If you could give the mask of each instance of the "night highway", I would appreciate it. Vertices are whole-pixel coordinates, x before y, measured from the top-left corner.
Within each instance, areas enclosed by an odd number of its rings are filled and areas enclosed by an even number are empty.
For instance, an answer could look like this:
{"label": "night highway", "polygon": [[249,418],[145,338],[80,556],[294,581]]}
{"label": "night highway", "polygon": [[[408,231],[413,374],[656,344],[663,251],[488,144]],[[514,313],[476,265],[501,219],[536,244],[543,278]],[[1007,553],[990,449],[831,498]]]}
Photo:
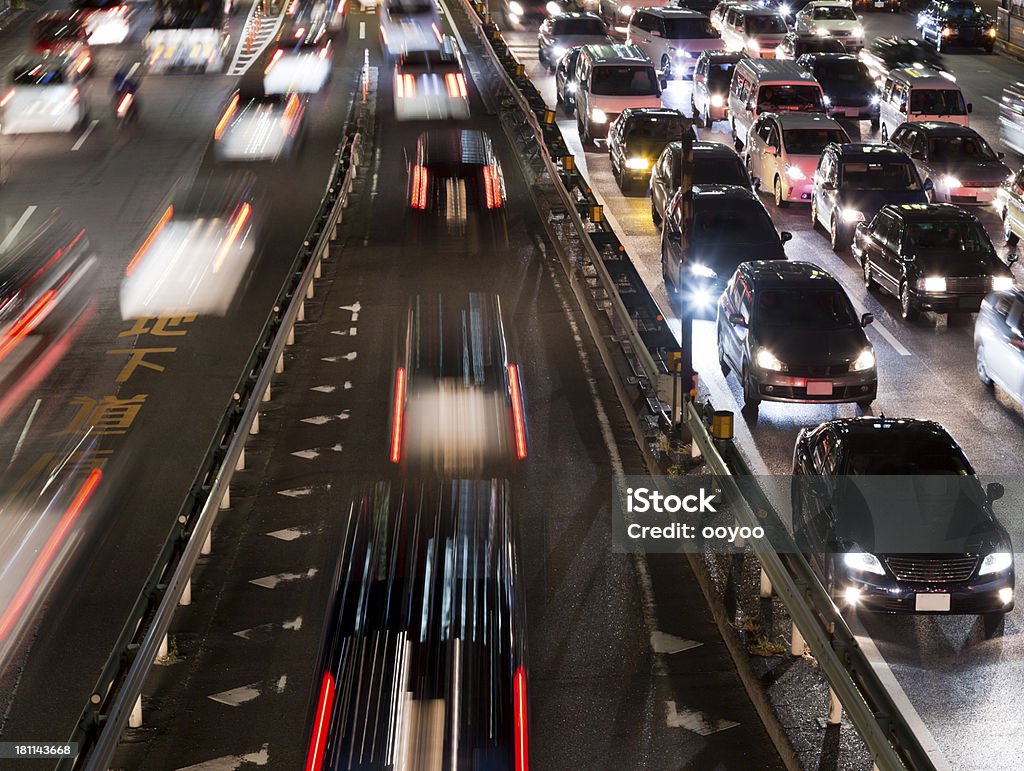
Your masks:
{"label": "night highway", "polygon": [[[872,768],[871,761],[844,721],[843,755],[809,759],[805,747],[826,744],[812,714],[797,726],[768,716],[756,671],[698,570],[684,554],[623,554],[612,551],[612,479],[652,474],[653,465],[606,356],[611,335],[597,333],[567,277],[512,130],[497,108],[503,98],[468,3],[388,0],[383,16],[372,3],[238,3],[77,3],[75,43],[41,41],[37,19],[69,7],[51,0],[0,16],[3,93],[0,116],[0,732],[0,744],[67,742],[187,495],[212,483],[197,476],[263,326],[325,195],[342,139],[360,131],[351,196],[260,414],[205,551],[142,692],[142,725],[125,729],[110,768],[167,771],[249,769],[693,769]],[[760,194],[776,230],[792,233],[784,254],[834,275],[861,318],[878,366],[877,396],[870,405],[763,402],[751,420],[742,385],[720,367],[714,319],[694,321],[692,358],[701,397],[735,414],[736,444],[754,475],[790,475],[800,431],[840,417],[908,417],[941,422],[982,478],[1017,476],[1024,412],[1004,388],[987,388],[978,378],[974,312],[901,317],[900,298],[865,286],[863,270],[850,248],[836,253],[805,202],[776,206],[767,183]],[[1020,607],[997,625],[978,615],[846,613],[847,622],[937,769],[1016,768],[1024,660]],[[609,221],[678,337],[682,305],[666,286],[647,185],[622,194],[604,141],[583,147],[575,119],[556,106],[555,77],[538,59],[536,22],[511,23],[505,1],[491,0],[491,13],[548,106]],[[973,111],[969,121],[1016,173],[1022,158],[1001,142],[998,107],[1005,85],[1024,80],[1024,62],[975,50],[942,52]],[[173,46],[178,32],[206,42],[226,34],[221,71],[161,71],[176,57],[218,55],[205,44]],[[994,206],[972,206],[1018,287],[1024,276]],[[865,37],[916,36],[912,14],[864,14]],[[661,95],[662,105],[691,117],[691,80],[672,80]],[[853,142],[881,142],[869,121],[841,121]],[[1021,520],[1012,495],[992,508],[1014,536]],[[729,123],[720,120],[697,138],[733,146]],[[96,25],[131,20],[124,40],[102,41]],[[53,761],[0,756],[0,768],[53,768]],[[41,113],[73,124],[25,130]],[[62,101],[20,105],[46,87]]]}

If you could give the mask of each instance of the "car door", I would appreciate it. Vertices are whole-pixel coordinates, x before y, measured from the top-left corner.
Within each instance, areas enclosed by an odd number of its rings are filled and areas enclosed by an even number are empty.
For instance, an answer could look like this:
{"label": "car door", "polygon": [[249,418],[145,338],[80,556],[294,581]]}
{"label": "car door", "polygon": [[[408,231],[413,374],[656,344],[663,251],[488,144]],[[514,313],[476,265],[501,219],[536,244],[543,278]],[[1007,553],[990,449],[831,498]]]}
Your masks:
{"label": "car door", "polygon": [[1002,380],[1013,398],[1019,401],[1024,401],[1024,302],[1018,299],[1013,304],[1007,316],[1008,334],[1003,339],[1003,354],[1002,358],[1005,364],[1002,370],[1003,374]]}
{"label": "car door", "polygon": [[653,41],[651,33],[653,25],[653,18],[648,12],[641,10],[637,10],[630,19],[627,38],[627,42],[635,44],[641,48],[653,61],[657,62],[653,55],[652,46]]}
{"label": "car door", "polygon": [[752,125],[746,141],[745,149],[748,169],[753,177],[763,180],[763,155],[770,132],[770,125],[767,119],[761,117]]}
{"label": "car door", "polygon": [[678,202],[678,196],[674,195],[670,200],[670,204],[663,221],[662,240],[663,267],[665,272],[678,289],[681,285],[681,271],[682,253],[681,232],[683,224],[680,220]]}
{"label": "car door", "polygon": [[878,267],[879,284],[898,297],[900,285],[903,279],[906,267],[903,256],[904,250],[902,244],[906,227],[905,222],[896,217],[892,217],[890,226],[886,232],[884,241],[880,245]]}
{"label": "car door", "polygon": [[739,313],[739,287],[741,278],[738,273],[733,275],[722,295],[722,311],[717,324],[717,343],[719,359],[727,363],[733,371],[739,371],[739,343],[737,327],[730,322],[730,317],[734,314]]}
{"label": "car door", "polygon": [[773,120],[769,120],[769,131],[762,165],[763,173],[761,177],[763,185],[769,190],[773,190],[774,181],[777,176],[781,178],[783,174],[782,143],[781,133],[779,124]]}
{"label": "car door", "polygon": [[816,187],[816,194],[819,198],[816,202],[818,219],[825,227],[829,226],[830,218],[837,204],[839,192],[839,164],[837,158],[832,154],[824,154],[819,166],[820,183]]}
{"label": "car door", "polygon": [[894,230],[898,230],[899,226],[895,219],[889,214],[881,211],[876,217],[866,245],[867,249],[865,257],[870,262],[870,271],[874,279],[880,284],[891,290],[896,280],[891,274],[893,263],[886,251],[891,250],[893,242],[892,234]]}
{"label": "car door", "polygon": [[[694,72],[693,83],[693,104],[697,114],[702,114],[705,110],[708,99],[706,95],[706,81],[708,69],[708,60],[706,56],[702,56],[698,62]],[[690,116],[696,119],[696,115]]]}

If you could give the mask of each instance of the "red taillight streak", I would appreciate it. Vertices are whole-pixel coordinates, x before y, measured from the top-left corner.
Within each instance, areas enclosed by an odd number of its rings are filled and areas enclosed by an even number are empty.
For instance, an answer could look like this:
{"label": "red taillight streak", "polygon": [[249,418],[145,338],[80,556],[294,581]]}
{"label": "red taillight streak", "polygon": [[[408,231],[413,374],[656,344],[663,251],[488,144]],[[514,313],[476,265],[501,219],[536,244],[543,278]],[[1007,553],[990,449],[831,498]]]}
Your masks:
{"label": "red taillight streak", "polygon": [[447,73],[445,76],[445,81],[449,96],[452,98],[465,98],[467,94],[466,82],[463,73]]}
{"label": "red taillight streak", "polygon": [[215,128],[214,139],[219,140],[223,134],[226,128],[228,123],[236,110],[238,106],[240,97],[237,93],[231,100],[227,109]]}
{"label": "red taillight streak", "polygon": [[217,273],[226,258],[229,251],[237,239],[239,234],[251,215],[251,205],[246,201],[242,206],[231,227],[227,238],[224,244],[219,251],[214,260],[212,268],[212,272]]}
{"label": "red taillight streak", "polygon": [[118,116],[123,117],[127,112],[133,99],[132,93],[126,93],[122,98],[118,105],[116,112],[117,112]]}
{"label": "red taillight streak", "polygon": [[395,384],[395,392],[393,410],[393,419],[390,460],[397,464],[401,457],[401,448],[404,414],[406,383],[406,372],[404,367],[399,367],[396,373]]}
{"label": "red taillight streak", "polygon": [[0,362],[18,345],[23,338],[32,332],[45,317],[47,309],[56,296],[56,289],[50,289],[45,292],[18,320],[15,324],[0,340]]}
{"label": "red taillight streak", "polygon": [[339,5],[337,13],[339,15],[345,14],[344,13],[346,6],[346,0],[342,0]]}
{"label": "red taillight streak", "polygon": [[527,455],[524,414],[517,365],[509,363],[508,371],[510,390],[517,457],[523,460]]}
{"label": "red taillight streak", "polygon": [[443,42],[443,36],[436,23],[432,23],[432,29],[438,42],[441,43]]}
{"label": "red taillight streak", "polygon": [[47,569],[58,551],[79,514],[95,490],[102,476],[101,470],[95,468],[89,475],[77,493],[36,559],[11,602],[0,619],[0,641],[7,637],[31,596],[41,581]]}
{"label": "red taillight streak", "polygon": [[528,752],[527,708],[526,693],[526,681],[524,668],[520,667],[516,671],[514,681],[514,722],[516,771],[529,771]]}
{"label": "red taillight streak", "polygon": [[276,63],[283,55],[284,51],[282,49],[278,49],[273,56],[270,62],[265,69],[265,74],[269,74],[269,73]]}
{"label": "red taillight streak", "polygon": [[11,88],[3,98],[0,102],[0,107],[6,106],[11,100],[15,95],[15,89]]}
{"label": "red taillight streak", "polygon": [[484,166],[483,169],[485,185],[486,205],[488,209],[500,208],[503,202],[501,193],[500,182],[496,168],[493,166]]}
{"label": "red taillight streak", "polygon": [[428,179],[427,168],[418,165],[414,167],[413,180],[411,199],[411,206],[416,209],[425,210],[427,205]]}
{"label": "red taillight streak", "polygon": [[334,679],[330,672],[325,672],[322,681],[320,695],[318,702],[316,719],[313,730],[306,762],[305,771],[320,771],[322,765],[328,725],[333,707],[335,684]]}
{"label": "red taillight streak", "polygon": [[149,248],[161,230],[171,218],[173,214],[173,206],[169,206],[135,255],[126,267],[125,272],[126,276],[130,275],[144,254]]}
{"label": "red taillight streak", "polygon": [[415,96],[415,77],[409,74],[397,75],[395,86],[396,86],[396,94],[398,98],[411,98]]}

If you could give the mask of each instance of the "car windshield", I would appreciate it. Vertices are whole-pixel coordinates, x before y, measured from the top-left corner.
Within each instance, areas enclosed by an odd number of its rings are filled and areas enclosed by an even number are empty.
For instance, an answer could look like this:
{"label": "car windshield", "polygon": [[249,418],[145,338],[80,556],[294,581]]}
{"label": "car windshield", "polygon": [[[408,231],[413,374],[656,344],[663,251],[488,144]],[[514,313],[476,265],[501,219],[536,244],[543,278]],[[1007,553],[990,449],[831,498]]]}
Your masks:
{"label": "car windshield", "polygon": [[666,18],[662,20],[666,28],[665,37],[669,39],[710,39],[720,36],[707,19],[703,18]]}
{"label": "car windshield", "polygon": [[15,85],[59,85],[66,82],[63,71],[59,68],[51,68],[38,64],[34,65],[13,68],[11,72],[11,82]]}
{"label": "car windshield", "polygon": [[820,155],[825,146],[831,143],[841,143],[849,141],[847,134],[842,129],[792,129],[783,131],[783,141],[787,152],[796,155],[811,155],[816,156]]}
{"label": "car windshield", "polygon": [[823,38],[813,37],[800,37],[796,40],[795,49],[798,54],[809,53],[845,53],[846,49],[842,42],[834,38],[827,37]]}
{"label": "car windshield", "polygon": [[757,109],[759,113],[775,111],[803,111],[808,112],[823,111],[823,106],[820,87],[813,85],[772,85],[760,87],[758,94]]}
{"label": "car windshield", "polygon": [[393,17],[410,16],[417,16],[432,15],[437,13],[436,6],[432,0],[400,0],[400,2],[389,4],[388,9],[389,15]]}
{"label": "car windshield", "polygon": [[727,91],[730,85],[733,72],[735,68],[735,64],[714,64],[709,66],[707,79],[709,90],[718,92]]}
{"label": "car windshield", "polygon": [[748,35],[759,35],[784,34],[788,32],[788,26],[782,15],[759,15],[747,17],[745,21],[745,30]]}
{"label": "car windshield", "polygon": [[964,455],[951,441],[929,433],[918,432],[893,438],[888,431],[880,430],[875,434],[854,433],[847,438],[848,466],[846,473],[858,475],[973,475],[973,470]]}
{"label": "car windshield", "polygon": [[920,181],[912,164],[901,161],[893,162],[847,162],[842,164],[842,185],[854,190],[873,191],[906,192],[922,190]]}
{"label": "car windshield", "polygon": [[967,113],[963,97],[960,91],[955,89],[916,89],[911,92],[910,105],[910,112],[922,115],[966,115]]}
{"label": "car windshield", "polygon": [[78,23],[65,20],[49,20],[37,22],[35,29],[36,39],[42,41],[72,41],[80,38],[81,34],[81,28]]}
{"label": "car windshield", "polygon": [[740,158],[702,157],[701,154],[695,153],[692,184],[695,186],[711,184],[727,184],[750,188],[750,181]]}
{"label": "car windshield", "polygon": [[819,6],[814,9],[813,16],[813,20],[849,20],[856,21],[858,18],[850,6],[842,5],[832,5],[828,6]]}
{"label": "car windshield", "polygon": [[[740,199],[722,199],[709,206],[705,202],[694,207],[693,230],[694,234],[693,245],[698,248],[719,247],[737,244],[755,244],[766,248],[770,243],[778,244],[779,239],[771,219],[759,202]],[[735,255],[735,264],[751,259],[751,254],[737,251]]]}
{"label": "car windshield", "polygon": [[634,96],[655,95],[659,94],[657,80],[654,69],[648,66],[600,66],[593,69],[591,89],[593,94],[608,96]]}
{"label": "car windshield", "polygon": [[997,156],[984,139],[979,136],[963,135],[959,136],[942,136],[934,137],[929,143],[929,158],[934,161],[941,162],[981,162],[997,160]]}
{"label": "car windshield", "polygon": [[626,131],[626,142],[642,142],[646,140],[651,140],[665,142],[678,140],[682,139],[683,127],[682,117],[658,116],[660,117],[636,117],[631,120]]}
{"label": "car windshield", "polygon": [[981,16],[980,8],[973,3],[951,3],[946,7],[944,15],[949,19],[962,20],[974,20]]}
{"label": "car windshield", "polygon": [[570,18],[566,19],[558,19],[553,22],[553,34],[560,36],[603,36],[607,34],[605,26],[599,19],[585,18]]}
{"label": "car windshield", "polygon": [[934,222],[914,222],[909,224],[904,235],[904,244],[912,250],[924,252],[931,250],[960,252],[973,254],[994,252],[994,247],[981,225],[975,222],[965,221],[945,222],[938,221]]}
{"label": "car windshield", "polygon": [[840,82],[848,83],[867,82],[872,80],[866,67],[862,62],[852,59],[841,59],[834,61],[820,61],[815,64],[814,71],[815,76],[819,81]]}
{"label": "car windshield", "polygon": [[835,289],[822,289],[807,287],[793,287],[759,291],[754,318],[759,326],[793,329],[836,329],[856,326],[859,322],[850,301],[842,291]]}

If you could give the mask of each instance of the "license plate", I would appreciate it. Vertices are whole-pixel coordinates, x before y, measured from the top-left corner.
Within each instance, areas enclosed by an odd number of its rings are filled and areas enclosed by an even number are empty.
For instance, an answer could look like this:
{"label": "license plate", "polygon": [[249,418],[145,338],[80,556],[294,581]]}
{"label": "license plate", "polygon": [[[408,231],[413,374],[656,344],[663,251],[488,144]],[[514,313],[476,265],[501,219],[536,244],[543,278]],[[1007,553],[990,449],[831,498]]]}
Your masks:
{"label": "license plate", "polygon": [[831,396],[833,393],[833,384],[831,380],[821,381],[813,381],[809,380],[807,383],[807,396]]}
{"label": "license plate", "polygon": [[761,51],[761,58],[772,59],[776,57],[774,51]]}
{"label": "license plate", "polygon": [[877,8],[884,8],[885,4],[884,0],[876,0],[874,3],[874,7]]}
{"label": "license plate", "polygon": [[915,611],[929,611],[948,612],[951,606],[950,601],[951,595],[947,593],[926,593],[926,594],[915,594]]}

